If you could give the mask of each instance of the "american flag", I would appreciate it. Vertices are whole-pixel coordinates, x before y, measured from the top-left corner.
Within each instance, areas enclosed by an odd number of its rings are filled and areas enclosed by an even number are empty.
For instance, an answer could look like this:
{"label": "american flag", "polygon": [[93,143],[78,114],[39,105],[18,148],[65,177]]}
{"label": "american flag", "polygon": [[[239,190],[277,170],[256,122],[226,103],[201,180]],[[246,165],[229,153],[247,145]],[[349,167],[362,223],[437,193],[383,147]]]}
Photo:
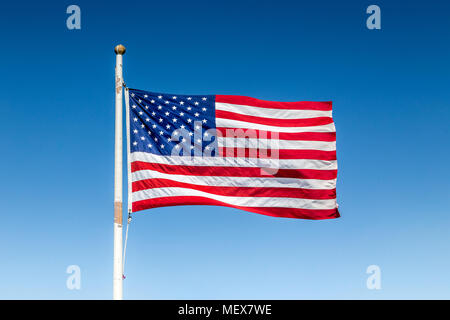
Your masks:
{"label": "american flag", "polygon": [[327,219],[339,217],[336,200],[336,184],[337,172],[335,127],[333,122],[331,102],[282,102],[266,101],[248,97],[227,95],[185,95],[157,93],[127,88],[127,124],[129,187],[129,204],[134,212],[157,207],[184,205],[220,205],[271,216],[310,219]]}

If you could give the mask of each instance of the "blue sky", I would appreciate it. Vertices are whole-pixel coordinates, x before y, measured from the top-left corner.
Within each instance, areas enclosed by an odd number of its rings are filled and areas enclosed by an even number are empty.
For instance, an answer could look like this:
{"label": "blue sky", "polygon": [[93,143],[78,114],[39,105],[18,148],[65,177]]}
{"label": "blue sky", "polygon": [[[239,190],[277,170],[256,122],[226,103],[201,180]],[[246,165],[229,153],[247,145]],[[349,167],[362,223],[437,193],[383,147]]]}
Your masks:
{"label": "blue sky", "polygon": [[[0,183],[2,230],[0,234],[1,265],[0,299],[109,299],[112,295],[114,109],[114,46],[121,42],[128,48],[124,58],[124,76],[128,86],[145,90],[186,94],[238,94],[279,101],[308,100],[333,101],[339,167],[338,200],[342,217],[336,220],[316,221],[273,218],[222,207],[193,206],[153,209],[134,215],[128,246],[124,295],[130,299],[217,299],[221,298],[276,299],[335,299],[450,298],[450,216],[449,124],[450,116],[450,4],[439,1],[194,1],[129,1],[51,1],[3,3],[0,15],[1,44],[0,115]],[[382,30],[367,30],[365,9],[372,3],[381,7]],[[66,7],[72,3],[81,7],[81,30],[66,29]],[[381,268],[381,290],[366,289],[366,268],[373,263]],[[66,289],[66,268],[70,265],[81,266],[81,290]]]}

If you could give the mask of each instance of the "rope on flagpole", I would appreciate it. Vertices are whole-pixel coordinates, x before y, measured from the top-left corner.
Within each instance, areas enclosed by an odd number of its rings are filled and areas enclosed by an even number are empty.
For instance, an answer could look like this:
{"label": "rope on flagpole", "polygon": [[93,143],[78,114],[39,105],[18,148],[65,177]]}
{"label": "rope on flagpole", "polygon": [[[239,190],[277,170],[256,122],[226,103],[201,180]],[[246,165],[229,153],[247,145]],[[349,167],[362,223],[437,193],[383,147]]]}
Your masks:
{"label": "rope on flagpole", "polygon": [[126,114],[126,125],[127,147],[127,175],[128,185],[127,189],[128,197],[127,195],[128,201],[128,211],[127,226],[126,230],[124,247],[122,264],[122,278],[125,279],[125,269],[126,253],[129,227],[132,219],[131,212],[132,214],[131,199],[131,176],[130,153],[130,124],[129,111],[130,113],[129,104],[129,90],[124,81],[122,82],[123,86],[125,89]]}
{"label": "rope on flagpole", "polygon": [[123,272],[123,279],[125,279],[125,269],[126,251],[127,247],[128,233],[130,224],[132,220],[131,213],[132,212],[128,212],[127,226],[126,230],[124,246],[123,259],[123,264],[122,268]]}

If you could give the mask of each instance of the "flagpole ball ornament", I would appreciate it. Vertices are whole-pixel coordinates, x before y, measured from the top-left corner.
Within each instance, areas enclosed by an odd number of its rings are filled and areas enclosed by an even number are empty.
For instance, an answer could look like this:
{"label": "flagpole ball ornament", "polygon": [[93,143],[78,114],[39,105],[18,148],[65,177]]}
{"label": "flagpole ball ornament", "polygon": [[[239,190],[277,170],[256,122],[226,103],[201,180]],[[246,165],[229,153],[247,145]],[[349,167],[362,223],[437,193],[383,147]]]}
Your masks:
{"label": "flagpole ball ornament", "polygon": [[114,50],[116,54],[122,55],[125,54],[126,50],[126,48],[122,45],[120,44],[116,46]]}

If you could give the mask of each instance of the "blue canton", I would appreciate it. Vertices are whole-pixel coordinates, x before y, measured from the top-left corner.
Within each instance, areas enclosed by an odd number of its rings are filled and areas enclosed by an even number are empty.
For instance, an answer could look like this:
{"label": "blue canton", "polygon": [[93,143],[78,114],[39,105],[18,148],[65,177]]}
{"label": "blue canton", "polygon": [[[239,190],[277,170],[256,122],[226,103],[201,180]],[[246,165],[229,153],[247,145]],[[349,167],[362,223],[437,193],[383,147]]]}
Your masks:
{"label": "blue canton", "polygon": [[[156,93],[133,89],[129,89],[130,145],[130,152],[149,152],[158,155],[171,155],[173,151],[180,155],[187,155],[185,150],[190,150],[191,156],[196,152],[205,152],[211,148],[211,144],[215,139],[208,129],[215,129],[215,95],[181,95]],[[184,148],[180,145],[183,139],[189,144]],[[214,152],[210,155],[214,156]]]}

